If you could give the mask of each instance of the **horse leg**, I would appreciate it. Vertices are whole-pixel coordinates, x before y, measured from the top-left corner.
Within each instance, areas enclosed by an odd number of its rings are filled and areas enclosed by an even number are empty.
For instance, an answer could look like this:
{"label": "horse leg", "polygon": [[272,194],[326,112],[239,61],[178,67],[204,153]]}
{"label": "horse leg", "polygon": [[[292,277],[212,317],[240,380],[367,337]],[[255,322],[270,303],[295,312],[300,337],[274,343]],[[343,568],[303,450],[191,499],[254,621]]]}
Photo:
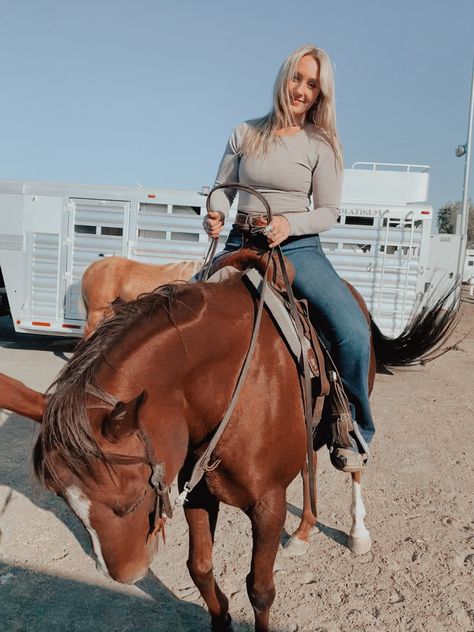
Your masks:
{"label": "horse leg", "polygon": [[352,501],[351,508],[352,524],[348,541],[348,545],[351,551],[358,555],[366,553],[371,549],[371,540],[369,532],[364,523],[364,519],[366,515],[366,511],[363,503],[361,491],[361,472],[351,473],[352,481]]}
{"label": "horse leg", "polygon": [[205,601],[212,620],[211,628],[212,632],[232,632],[232,622],[228,610],[228,600],[215,581],[213,574],[212,554],[214,535],[219,507],[219,501],[209,495],[208,499],[198,508],[185,508],[185,515],[189,528],[189,556],[187,564],[191,577]]}
{"label": "horse leg", "polygon": [[41,422],[46,404],[46,398],[43,394],[31,389],[19,381],[0,373],[0,408],[4,408],[18,414],[36,421]]}
{"label": "horse leg", "polygon": [[[303,555],[307,552],[309,545],[309,537],[311,532],[317,521],[317,516],[314,515],[311,509],[310,497],[309,476],[307,464],[306,462],[301,472],[303,483],[303,509],[300,524],[285,545],[285,549],[292,556]],[[314,479],[315,503],[317,503],[316,472],[317,466],[317,453],[313,451],[313,465]]]}
{"label": "horse leg", "polygon": [[268,632],[270,609],[275,597],[275,590],[273,578],[273,569],[286,514],[285,489],[277,488],[266,494],[258,503],[247,511],[252,524],[253,547],[250,573],[247,577],[247,591],[255,616],[255,632]]}

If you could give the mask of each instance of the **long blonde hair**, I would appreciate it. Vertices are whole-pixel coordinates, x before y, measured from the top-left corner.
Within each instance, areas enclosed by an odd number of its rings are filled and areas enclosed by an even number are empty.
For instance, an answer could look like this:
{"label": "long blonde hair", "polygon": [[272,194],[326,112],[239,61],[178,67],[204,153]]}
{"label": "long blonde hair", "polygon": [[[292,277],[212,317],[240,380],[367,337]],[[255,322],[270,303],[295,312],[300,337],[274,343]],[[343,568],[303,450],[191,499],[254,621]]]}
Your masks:
{"label": "long blonde hair", "polygon": [[305,56],[310,55],[319,63],[319,74],[320,92],[315,103],[306,115],[305,124],[312,123],[315,132],[332,147],[339,167],[343,166],[342,151],[336,128],[336,116],[334,92],[334,79],[331,61],[325,51],[312,45],[306,45],[296,50],[285,60],[280,68],[274,85],[273,106],[271,112],[262,118],[251,121],[240,151],[244,154],[256,157],[263,157],[266,153],[278,130],[282,128],[295,125],[295,121],[291,112],[288,85],[289,80],[296,74],[299,61]]}

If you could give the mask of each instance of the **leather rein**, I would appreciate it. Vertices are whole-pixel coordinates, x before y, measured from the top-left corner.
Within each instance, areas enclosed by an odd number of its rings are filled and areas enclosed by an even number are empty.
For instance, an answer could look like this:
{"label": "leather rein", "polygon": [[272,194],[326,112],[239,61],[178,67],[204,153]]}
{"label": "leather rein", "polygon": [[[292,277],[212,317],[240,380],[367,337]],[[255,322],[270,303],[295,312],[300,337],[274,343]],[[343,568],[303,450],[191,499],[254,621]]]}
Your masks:
{"label": "leather rein", "polygon": [[[284,258],[280,246],[269,249],[269,256],[264,270],[260,289],[260,298],[250,342],[239,376],[235,389],[226,412],[216,431],[203,454],[195,464],[189,480],[184,485],[183,490],[176,500],[175,505],[182,506],[186,501],[188,495],[203,477],[205,473],[213,470],[220,464],[220,458],[210,463],[212,454],[229,422],[235,407],[252,359],[255,349],[265,303],[265,294],[268,284],[267,271],[276,249],[286,290],[291,315],[295,324],[299,340],[303,350],[304,330],[298,313],[298,309],[286,268]],[[309,478],[310,501],[313,514],[316,515],[316,503],[314,482],[313,445],[313,425],[311,377],[311,371],[306,353],[302,352],[299,364],[299,372],[302,389],[307,439],[307,463]],[[239,183],[230,182],[214,187],[207,196],[206,205],[207,213],[211,211],[210,200],[212,193],[220,189],[232,188],[245,191],[257,197],[263,205],[266,211],[267,225],[259,226],[251,221],[247,221],[244,230],[253,234],[262,233],[265,228],[272,221],[272,213],[268,201],[255,189]],[[208,279],[218,242],[217,238],[213,239],[198,278],[200,282]]]}

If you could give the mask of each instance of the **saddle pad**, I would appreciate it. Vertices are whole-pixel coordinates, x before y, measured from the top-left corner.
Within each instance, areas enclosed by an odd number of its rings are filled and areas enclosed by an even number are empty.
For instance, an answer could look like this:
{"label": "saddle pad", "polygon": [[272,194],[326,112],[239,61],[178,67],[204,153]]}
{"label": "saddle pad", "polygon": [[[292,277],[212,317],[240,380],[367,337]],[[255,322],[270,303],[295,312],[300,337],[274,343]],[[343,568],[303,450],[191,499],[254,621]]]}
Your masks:
{"label": "saddle pad", "polygon": [[[282,299],[276,291],[268,284],[264,299],[265,304],[272,315],[279,329],[281,334],[298,362],[304,352],[306,355],[311,347],[310,341],[305,337],[303,343],[304,347],[303,349],[298,336],[295,323],[291,315],[284,304]],[[263,281],[262,276],[257,269],[251,268],[245,272],[243,276],[247,278],[260,295]],[[312,366],[310,365],[312,371],[315,376],[318,376],[314,371]]]}

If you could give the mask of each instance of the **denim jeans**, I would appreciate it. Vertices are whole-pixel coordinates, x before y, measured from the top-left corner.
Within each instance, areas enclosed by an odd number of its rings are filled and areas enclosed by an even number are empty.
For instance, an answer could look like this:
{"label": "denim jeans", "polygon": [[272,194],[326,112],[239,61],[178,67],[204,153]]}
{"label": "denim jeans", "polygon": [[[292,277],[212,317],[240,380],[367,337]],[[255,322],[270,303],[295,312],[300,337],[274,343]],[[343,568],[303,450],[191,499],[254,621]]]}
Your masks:
{"label": "denim jeans", "polygon": [[[370,359],[370,333],[368,324],[357,302],[323,252],[318,234],[298,237],[290,237],[281,246],[283,253],[291,262],[295,269],[294,291],[296,296],[308,300],[312,322],[329,347],[334,361],[341,376],[354,419],[357,421],[361,434],[368,445],[372,439],[375,429],[369,405],[368,378]],[[241,233],[232,228],[225,246],[226,251],[238,249],[242,243]]]}

